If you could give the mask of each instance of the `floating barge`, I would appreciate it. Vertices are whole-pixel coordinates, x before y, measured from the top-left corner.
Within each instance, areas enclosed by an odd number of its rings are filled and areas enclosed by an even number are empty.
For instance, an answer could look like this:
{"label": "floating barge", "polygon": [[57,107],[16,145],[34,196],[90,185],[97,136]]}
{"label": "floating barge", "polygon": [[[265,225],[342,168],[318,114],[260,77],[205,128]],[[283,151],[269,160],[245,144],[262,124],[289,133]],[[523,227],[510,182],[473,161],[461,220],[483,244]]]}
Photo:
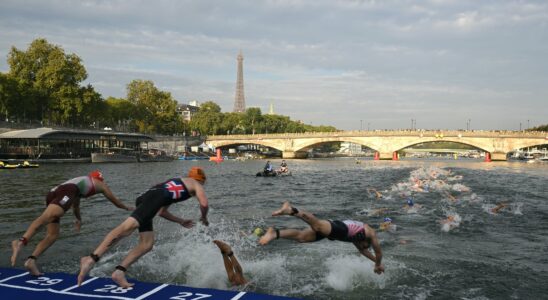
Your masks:
{"label": "floating barge", "polygon": [[41,128],[35,129],[10,131],[0,134],[0,159],[36,160],[59,159],[72,160],[86,160],[91,161],[91,157],[92,153],[117,153],[116,149],[124,149],[128,152],[135,153],[135,158],[141,151],[141,143],[147,143],[154,140],[151,136],[135,133],[123,133],[107,131],[73,130],[63,129]]}

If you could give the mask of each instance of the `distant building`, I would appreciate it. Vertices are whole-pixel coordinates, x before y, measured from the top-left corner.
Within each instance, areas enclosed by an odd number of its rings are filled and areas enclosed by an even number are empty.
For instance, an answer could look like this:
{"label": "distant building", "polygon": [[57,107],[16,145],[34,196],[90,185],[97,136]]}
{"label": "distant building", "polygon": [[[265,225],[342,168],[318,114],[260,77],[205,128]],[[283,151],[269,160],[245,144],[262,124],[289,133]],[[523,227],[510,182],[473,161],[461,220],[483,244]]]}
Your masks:
{"label": "distant building", "polygon": [[195,114],[199,111],[199,105],[197,101],[190,101],[189,104],[178,104],[176,109],[178,114],[180,114],[183,118],[183,120],[188,121],[190,121]]}
{"label": "distant building", "polygon": [[273,115],[275,114],[274,111],[273,105],[271,101],[269,108],[268,116],[269,115]]}
{"label": "distant building", "polygon": [[340,153],[353,154],[361,154],[362,152],[362,145],[348,142],[342,142],[341,145],[341,147],[339,151]]}

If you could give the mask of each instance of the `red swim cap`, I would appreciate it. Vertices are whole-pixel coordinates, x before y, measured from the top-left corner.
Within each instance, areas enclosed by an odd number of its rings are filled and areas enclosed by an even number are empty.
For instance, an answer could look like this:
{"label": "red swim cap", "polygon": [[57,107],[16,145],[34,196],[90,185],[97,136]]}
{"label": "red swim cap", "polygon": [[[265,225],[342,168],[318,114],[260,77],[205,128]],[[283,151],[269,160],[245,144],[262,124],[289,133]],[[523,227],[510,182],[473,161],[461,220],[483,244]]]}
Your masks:
{"label": "red swim cap", "polygon": [[89,173],[89,177],[97,179],[101,181],[105,181],[104,180],[102,173],[98,170],[95,170]]}
{"label": "red swim cap", "polygon": [[189,178],[192,178],[196,180],[202,182],[200,183],[204,184],[206,180],[206,176],[204,170],[198,167],[192,167],[189,172],[188,175]]}

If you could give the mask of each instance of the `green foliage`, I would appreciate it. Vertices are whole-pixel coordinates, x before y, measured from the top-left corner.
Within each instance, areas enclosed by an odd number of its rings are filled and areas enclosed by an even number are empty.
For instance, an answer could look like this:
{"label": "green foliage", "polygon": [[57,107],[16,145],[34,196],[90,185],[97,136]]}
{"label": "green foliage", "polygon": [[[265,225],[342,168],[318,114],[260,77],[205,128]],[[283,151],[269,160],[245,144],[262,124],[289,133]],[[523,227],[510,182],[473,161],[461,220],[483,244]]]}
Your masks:
{"label": "green foliage", "polygon": [[65,54],[61,47],[49,43],[44,39],[35,39],[25,52],[13,47],[8,55],[8,62],[10,66],[9,77],[17,82],[23,101],[23,105],[19,105],[17,109],[13,111],[13,115],[26,118],[37,119],[64,124],[73,122],[77,119],[78,113],[82,111],[82,104],[80,83],[87,78],[87,73],[80,58],[74,54]]}
{"label": "green foliage", "polygon": [[156,88],[152,81],[144,80],[134,80],[127,85],[127,99],[135,108],[134,121],[139,131],[147,133],[154,132],[164,134],[173,134],[182,129],[182,120],[176,111],[177,102],[172,97],[170,93],[161,91]]}
{"label": "green foliage", "polygon": [[210,135],[217,134],[222,134],[223,128],[223,115],[219,106],[215,102],[209,101],[202,104],[199,111],[193,116],[190,122],[190,127],[194,130],[196,130],[202,134]]}
{"label": "green foliage", "polygon": [[548,124],[544,125],[541,125],[527,130],[532,131],[548,131]]}
{"label": "green foliage", "polygon": [[21,105],[20,89],[17,81],[10,77],[6,74],[0,72],[0,119],[8,119],[15,114],[19,105]]}
{"label": "green foliage", "polygon": [[336,131],[336,128],[328,126],[313,126],[290,120],[288,116],[272,115],[263,115],[259,108],[248,108],[245,113],[222,113],[220,106],[211,101],[203,103],[198,112],[189,123],[184,122],[176,110],[177,103],[168,92],[158,90],[152,81],[142,80],[133,80],[127,86],[127,100],[110,97],[105,101],[92,85],[80,86],[87,77],[87,73],[81,59],[75,54],[66,54],[60,46],[50,44],[46,39],[40,38],[33,41],[25,51],[12,47],[8,55],[9,73],[0,73],[0,118],[9,119],[41,121],[46,125],[60,125],[98,128],[107,127],[129,131],[139,131],[145,133],[178,134],[194,129],[202,134],[224,134],[299,133],[319,131]]}

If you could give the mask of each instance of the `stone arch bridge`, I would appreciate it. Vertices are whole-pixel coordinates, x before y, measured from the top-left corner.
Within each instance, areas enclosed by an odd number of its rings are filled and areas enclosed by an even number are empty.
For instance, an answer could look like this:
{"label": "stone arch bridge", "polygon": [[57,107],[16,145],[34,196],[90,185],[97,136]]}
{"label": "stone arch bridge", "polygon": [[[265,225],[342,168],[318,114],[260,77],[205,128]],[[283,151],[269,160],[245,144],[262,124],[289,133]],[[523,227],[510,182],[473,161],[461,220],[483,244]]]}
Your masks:
{"label": "stone arch bridge", "polygon": [[431,142],[452,142],[469,145],[490,153],[492,160],[506,160],[508,153],[517,149],[548,144],[548,132],[500,131],[446,131],[442,130],[430,131],[421,130],[399,131],[349,131],[306,133],[236,135],[215,135],[207,137],[206,143],[214,147],[226,147],[245,144],[255,144],[273,148],[282,152],[283,158],[305,158],[307,150],[319,144],[331,142],[350,142],[368,147],[378,152],[381,159],[392,159],[395,152],[420,143]]}

